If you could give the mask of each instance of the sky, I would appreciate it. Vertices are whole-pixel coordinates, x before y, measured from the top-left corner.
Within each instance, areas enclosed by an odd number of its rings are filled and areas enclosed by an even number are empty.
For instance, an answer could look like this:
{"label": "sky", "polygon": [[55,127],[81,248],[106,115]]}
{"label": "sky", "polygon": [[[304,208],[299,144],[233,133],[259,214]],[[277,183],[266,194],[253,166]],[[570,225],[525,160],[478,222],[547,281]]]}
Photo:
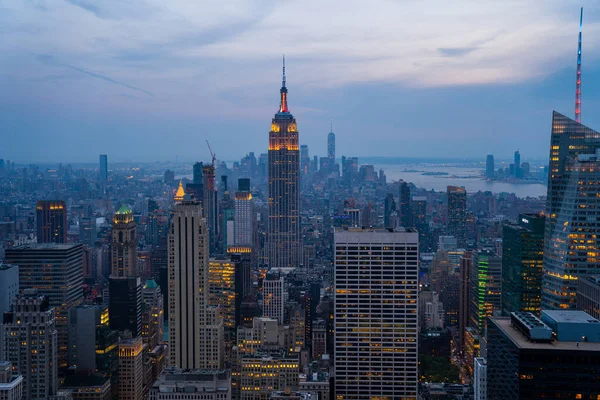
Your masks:
{"label": "sky", "polygon": [[110,161],[209,160],[206,139],[220,160],[235,160],[250,152],[266,152],[271,118],[278,111],[282,54],[286,57],[289,109],[297,119],[301,144],[307,144],[311,155],[326,155],[326,137],[332,123],[337,141],[337,156],[482,158],[491,153],[498,159],[509,158],[518,148],[523,161],[548,158],[552,109],[574,117],[577,40],[580,6],[584,7],[582,71],[582,123],[600,130],[600,4],[594,1],[548,0],[463,1],[345,0],[229,0],[225,1],[153,0],[0,0],[0,157],[21,163],[42,162],[95,162],[100,154],[108,154]]}

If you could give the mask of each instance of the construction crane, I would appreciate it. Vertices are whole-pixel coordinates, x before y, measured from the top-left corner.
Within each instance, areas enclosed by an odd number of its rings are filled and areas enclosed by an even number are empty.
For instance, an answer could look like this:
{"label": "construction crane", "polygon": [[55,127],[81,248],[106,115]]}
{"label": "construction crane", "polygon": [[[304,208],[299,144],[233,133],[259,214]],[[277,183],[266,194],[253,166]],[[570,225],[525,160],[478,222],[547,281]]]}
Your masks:
{"label": "construction crane", "polygon": [[216,158],[216,154],[214,153],[213,152],[207,139],[206,140],[206,141],[210,154],[212,158],[212,165],[214,168]]}

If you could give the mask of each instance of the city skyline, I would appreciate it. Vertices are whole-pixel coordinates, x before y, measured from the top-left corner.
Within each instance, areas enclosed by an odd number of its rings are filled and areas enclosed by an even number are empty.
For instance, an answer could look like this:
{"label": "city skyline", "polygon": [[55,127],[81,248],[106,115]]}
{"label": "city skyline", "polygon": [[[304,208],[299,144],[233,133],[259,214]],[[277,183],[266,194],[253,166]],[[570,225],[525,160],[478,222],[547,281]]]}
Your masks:
{"label": "city skyline", "polygon": [[[448,156],[448,140],[454,144],[452,154],[459,158],[494,152],[498,158],[508,157],[517,148],[535,158],[543,158],[548,142],[548,116],[553,109],[572,117],[579,6],[589,3],[547,2],[540,4],[513,3],[499,8],[492,3],[470,5],[468,12],[452,11],[442,6],[436,13],[411,4],[381,4],[377,13],[365,13],[365,19],[356,21],[360,4],[348,8],[324,4],[316,19],[328,17],[328,6],[340,17],[335,24],[306,23],[311,13],[293,4],[261,5],[245,2],[223,10],[197,9],[179,4],[143,6],[133,14],[132,4],[93,5],[82,0],[38,6],[7,3],[0,19],[6,29],[0,32],[1,48],[8,56],[0,68],[0,85],[11,97],[0,98],[0,130],[13,135],[1,157],[21,162],[45,162],[68,159],[77,162],[92,160],[99,153],[109,153],[114,161],[186,159],[210,159],[203,140],[208,139],[218,153],[236,157],[264,142],[265,116],[271,114],[271,95],[277,83],[277,59],[286,52],[294,94],[295,114],[302,122],[303,141],[317,154],[325,155],[329,121],[333,119],[338,137],[338,154],[366,156]],[[598,13],[591,6],[586,9],[583,38],[583,123],[594,127],[599,122],[593,112],[600,69],[594,67],[597,54]],[[78,38],[69,37],[60,25],[43,22],[77,20]],[[292,13],[296,18],[283,26],[277,22],[280,16]],[[354,22],[352,34],[338,34]],[[22,148],[30,143],[36,143],[28,155]],[[162,34],[148,34],[160,23]],[[370,140],[374,130],[379,140]],[[118,39],[127,35],[127,44]]]}

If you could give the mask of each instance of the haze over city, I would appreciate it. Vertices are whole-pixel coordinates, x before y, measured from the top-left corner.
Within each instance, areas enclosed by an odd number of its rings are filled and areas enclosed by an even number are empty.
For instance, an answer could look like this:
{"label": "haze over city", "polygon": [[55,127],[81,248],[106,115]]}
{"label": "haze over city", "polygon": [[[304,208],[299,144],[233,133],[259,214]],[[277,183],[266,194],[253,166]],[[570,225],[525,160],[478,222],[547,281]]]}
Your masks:
{"label": "haze over city", "polygon": [[[204,139],[208,139],[221,159],[235,160],[249,151],[261,152],[267,145],[268,119],[277,111],[282,53],[287,57],[290,109],[298,119],[301,141],[319,155],[325,154],[325,137],[331,122],[338,137],[338,153],[362,156],[480,158],[493,151],[498,159],[510,159],[517,148],[527,159],[547,159],[551,109],[570,116],[573,111],[578,9],[591,1],[425,2],[298,2],[242,1],[215,2],[159,1],[137,2],[71,0],[67,1],[0,2],[0,132],[3,140],[0,156],[19,162],[95,162],[98,153],[110,153],[112,161],[195,160],[209,157]],[[585,15],[583,86],[583,124],[598,126],[600,71],[599,12],[590,6]]]}

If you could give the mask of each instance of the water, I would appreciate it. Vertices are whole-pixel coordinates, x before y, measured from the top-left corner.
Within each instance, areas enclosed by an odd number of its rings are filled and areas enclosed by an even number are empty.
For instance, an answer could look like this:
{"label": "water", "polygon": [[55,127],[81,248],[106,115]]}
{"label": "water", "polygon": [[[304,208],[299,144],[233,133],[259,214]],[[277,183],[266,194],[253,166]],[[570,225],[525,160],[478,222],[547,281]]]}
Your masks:
{"label": "water", "polygon": [[[483,171],[481,168],[471,167],[463,167],[446,165],[400,164],[389,165],[384,164],[380,164],[375,166],[376,171],[383,169],[386,175],[388,182],[401,180],[414,183],[416,187],[437,191],[446,191],[448,185],[460,186],[464,186],[468,193],[473,193],[479,191],[490,191],[493,193],[498,193],[502,192],[513,193],[519,198],[545,196],[547,193],[547,185],[540,183],[522,183],[500,182],[491,182],[481,178]],[[423,172],[445,172],[449,175],[423,175]]]}

